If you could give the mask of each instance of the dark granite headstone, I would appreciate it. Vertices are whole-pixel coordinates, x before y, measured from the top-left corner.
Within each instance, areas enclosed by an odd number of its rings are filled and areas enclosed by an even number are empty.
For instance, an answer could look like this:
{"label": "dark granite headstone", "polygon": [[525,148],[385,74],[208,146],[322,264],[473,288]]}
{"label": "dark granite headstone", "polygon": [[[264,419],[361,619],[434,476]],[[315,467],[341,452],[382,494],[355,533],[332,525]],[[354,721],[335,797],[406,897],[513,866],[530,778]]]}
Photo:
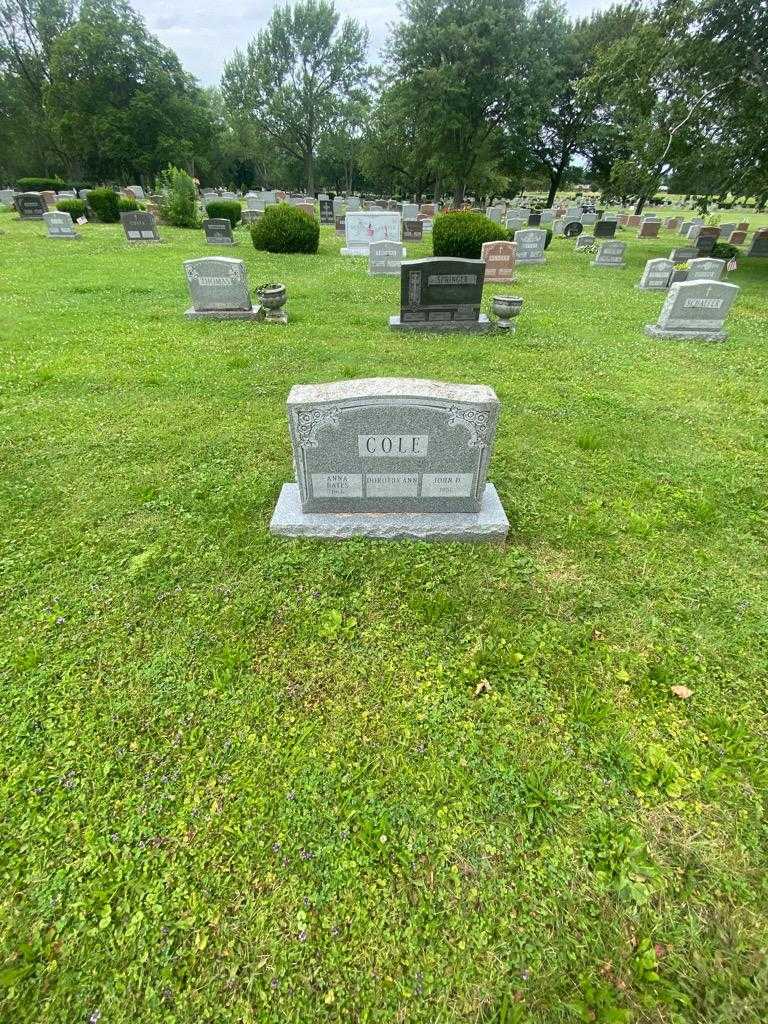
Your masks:
{"label": "dark granite headstone", "polygon": [[210,218],[203,221],[203,226],[207,243],[215,245],[235,245],[230,219],[226,218]]}
{"label": "dark granite headstone", "polygon": [[474,331],[491,329],[492,325],[486,316],[480,313],[485,270],[485,263],[481,260],[439,257],[402,262],[401,269],[401,315],[390,317],[390,328],[402,330],[439,331]]}
{"label": "dark granite headstone", "polygon": [[403,242],[410,242],[421,241],[423,234],[423,225],[421,221],[417,220],[407,220],[403,222]]}
{"label": "dark granite headstone", "polygon": [[127,239],[129,243],[150,242],[159,242],[160,238],[157,228],[157,222],[154,214],[144,211],[121,212],[120,219]]}
{"label": "dark granite headstone", "polygon": [[768,229],[764,229],[755,232],[751,242],[747,255],[753,257],[768,257]]}
{"label": "dark granite headstone", "polygon": [[609,220],[601,220],[593,225],[593,235],[595,238],[608,239],[614,239],[617,226],[617,222]]}
{"label": "dark granite headstone", "polygon": [[715,244],[718,240],[720,235],[720,227],[702,227],[699,231],[694,243],[699,256],[706,255],[711,253]]}
{"label": "dark granite headstone", "polygon": [[22,220],[37,219],[42,219],[44,214],[49,210],[45,200],[39,193],[31,192],[16,195],[14,202],[17,210]]}
{"label": "dark granite headstone", "polygon": [[318,200],[319,204],[320,220],[321,225],[334,225],[334,205],[332,200],[327,198]]}

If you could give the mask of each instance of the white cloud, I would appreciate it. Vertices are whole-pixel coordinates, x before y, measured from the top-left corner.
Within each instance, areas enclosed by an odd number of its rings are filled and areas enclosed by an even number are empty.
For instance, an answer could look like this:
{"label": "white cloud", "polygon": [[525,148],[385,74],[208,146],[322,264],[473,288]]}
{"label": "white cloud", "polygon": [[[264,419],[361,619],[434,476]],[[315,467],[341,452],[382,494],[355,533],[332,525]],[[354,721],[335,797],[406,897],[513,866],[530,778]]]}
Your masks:
{"label": "white cloud", "polygon": [[[236,48],[244,48],[247,43],[268,21],[274,4],[260,0],[232,8],[222,8],[201,0],[133,0],[133,6],[145,19],[149,30],[177,53],[184,67],[206,85],[218,83],[225,62]],[[398,19],[399,12],[394,3],[378,3],[373,0],[336,0],[337,9],[344,15],[351,15],[366,24],[369,30],[371,59],[375,59],[386,42],[391,24]],[[565,0],[571,16],[583,16],[594,10],[608,7],[615,0]]]}

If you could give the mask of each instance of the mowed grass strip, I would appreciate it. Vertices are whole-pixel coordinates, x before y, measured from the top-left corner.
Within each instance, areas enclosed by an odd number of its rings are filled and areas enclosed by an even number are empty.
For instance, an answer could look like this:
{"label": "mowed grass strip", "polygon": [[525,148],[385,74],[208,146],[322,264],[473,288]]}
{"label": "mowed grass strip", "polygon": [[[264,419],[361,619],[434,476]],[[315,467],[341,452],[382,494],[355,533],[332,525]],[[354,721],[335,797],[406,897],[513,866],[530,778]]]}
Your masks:
{"label": "mowed grass strip", "polygon": [[[218,252],[197,232],[161,228],[162,245],[129,248],[119,226],[86,225],[79,242],[49,241],[43,226],[0,213],[0,671],[3,682],[0,1017],[15,1024],[265,1022],[691,1022],[756,1024],[768,1018],[766,839],[767,526],[768,260],[742,260],[730,280],[742,286],[723,345],[651,341],[643,335],[665,296],[634,290],[647,258],[667,255],[680,236],[638,241],[628,229],[627,270],[597,269],[565,239],[552,242],[545,267],[519,267],[516,283],[485,289],[525,297],[517,334],[474,337],[390,334],[386,319],[398,309],[398,279],[368,277],[365,260],[339,257],[340,239],[324,227],[317,257],[258,254],[243,230],[231,255],[245,260],[251,286],[276,279],[287,283],[289,326],[188,321],[182,260]],[[513,525],[506,549],[416,544],[290,542],[269,536],[268,524],[281,484],[293,476],[284,401],[293,383],[396,374],[490,384],[502,399],[502,416],[490,472]],[[409,257],[429,255],[429,240],[407,248]]]}

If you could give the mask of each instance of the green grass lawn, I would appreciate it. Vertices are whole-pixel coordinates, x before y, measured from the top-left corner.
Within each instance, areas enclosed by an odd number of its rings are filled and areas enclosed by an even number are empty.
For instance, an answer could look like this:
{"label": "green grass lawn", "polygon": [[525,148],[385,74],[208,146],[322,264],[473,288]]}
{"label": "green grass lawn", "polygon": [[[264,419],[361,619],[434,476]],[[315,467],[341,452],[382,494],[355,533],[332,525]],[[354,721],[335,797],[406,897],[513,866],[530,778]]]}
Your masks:
{"label": "green grass lawn", "polygon": [[[554,1024],[574,1021],[733,1024],[768,1020],[768,883],[766,879],[766,682],[768,675],[768,455],[768,260],[743,260],[729,279],[742,286],[723,345],[652,341],[643,334],[665,296],[634,290],[646,259],[667,254],[680,235],[640,241],[628,229],[628,270],[598,270],[566,240],[554,240],[544,267],[519,268],[517,283],[486,288],[525,296],[516,335],[455,336],[390,334],[386,319],[398,309],[399,280],[367,277],[365,260],[339,257],[340,241],[324,227],[318,257],[258,254],[242,230],[235,251],[206,248],[202,232],[161,228],[164,245],[128,248],[119,226],[86,225],[81,242],[47,240],[44,225],[0,214],[0,554],[3,826],[0,841],[0,1020],[9,1024],[331,1022]],[[512,524],[507,548],[399,543],[288,541],[271,537],[267,527],[282,483],[293,478],[284,400],[292,384],[382,375],[415,376],[492,385],[503,405],[491,473]],[[286,281],[290,325],[188,321],[183,259],[215,253],[244,258],[251,283]]]}

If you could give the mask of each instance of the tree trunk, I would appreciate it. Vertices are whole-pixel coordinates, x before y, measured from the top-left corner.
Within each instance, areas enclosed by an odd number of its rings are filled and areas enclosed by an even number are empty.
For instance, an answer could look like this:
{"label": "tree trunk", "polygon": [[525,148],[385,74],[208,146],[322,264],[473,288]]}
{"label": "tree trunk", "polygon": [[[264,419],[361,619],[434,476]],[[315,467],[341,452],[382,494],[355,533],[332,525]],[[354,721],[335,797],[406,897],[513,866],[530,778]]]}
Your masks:
{"label": "tree trunk", "polygon": [[304,174],[305,178],[307,195],[314,195],[314,159],[312,149],[307,149],[304,155]]}
{"label": "tree trunk", "polygon": [[454,207],[458,208],[463,205],[465,196],[465,183],[461,182],[455,186],[453,202]]}
{"label": "tree trunk", "polygon": [[635,215],[640,215],[646,202],[648,197],[644,195],[641,195],[638,200],[634,211]]}

